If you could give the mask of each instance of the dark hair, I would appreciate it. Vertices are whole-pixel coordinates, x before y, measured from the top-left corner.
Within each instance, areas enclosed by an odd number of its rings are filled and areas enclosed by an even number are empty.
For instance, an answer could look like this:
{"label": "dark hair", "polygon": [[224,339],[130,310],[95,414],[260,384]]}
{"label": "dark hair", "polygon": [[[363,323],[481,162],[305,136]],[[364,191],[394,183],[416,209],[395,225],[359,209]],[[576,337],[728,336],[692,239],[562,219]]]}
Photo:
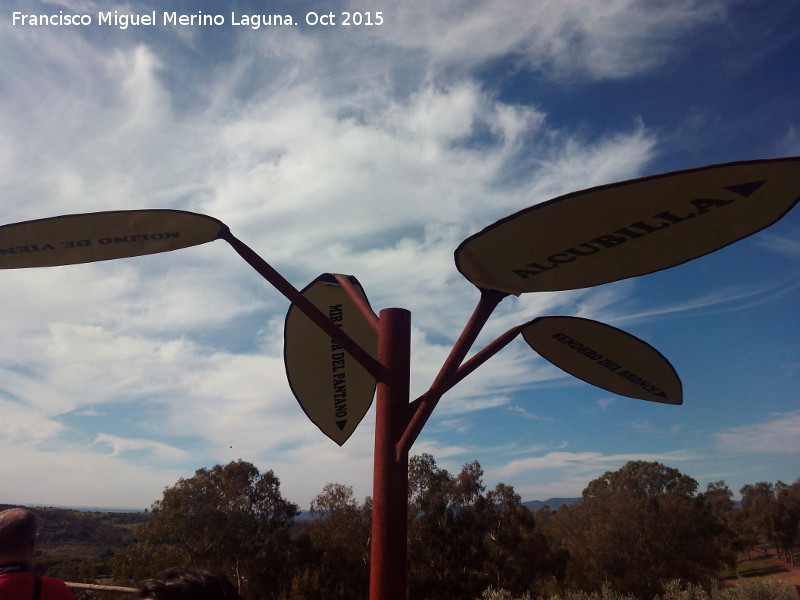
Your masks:
{"label": "dark hair", "polygon": [[26,548],[35,539],[37,531],[37,524],[35,515],[29,510],[22,508],[12,508],[0,512],[0,554],[7,553],[17,552]]}
{"label": "dark hair", "polygon": [[242,600],[234,585],[223,575],[207,569],[190,569],[182,567],[176,567],[158,573],[153,578],[143,582],[139,592],[139,598],[144,599],[167,600]]}

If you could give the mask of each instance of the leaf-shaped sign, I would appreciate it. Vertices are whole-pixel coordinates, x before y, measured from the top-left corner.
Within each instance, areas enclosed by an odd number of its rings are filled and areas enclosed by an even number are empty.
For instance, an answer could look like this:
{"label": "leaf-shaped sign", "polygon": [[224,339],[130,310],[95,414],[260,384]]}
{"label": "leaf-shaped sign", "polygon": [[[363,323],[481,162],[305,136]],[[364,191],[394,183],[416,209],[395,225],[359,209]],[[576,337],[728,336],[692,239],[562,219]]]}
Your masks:
{"label": "leaf-shaped sign", "polygon": [[209,216],[178,210],[157,209],[145,210],[115,211],[67,215],[0,226],[0,269],[54,266],[92,262],[170,251],[214,241],[226,227],[223,223]]}
{"label": "leaf-shaped sign", "polygon": [[555,316],[536,318],[521,331],[525,341],[541,356],[568,373],[593,385],[619,395],[650,401],[679,405],[683,402],[681,381],[671,363],[654,348],[639,338],[604,323],[579,317]]}
{"label": "leaf-shaped sign", "polygon": [[[361,421],[372,403],[377,381],[364,368],[296,307],[292,304],[286,318],[284,355],[286,371],[292,391],[307,416],[327,436],[341,446],[350,436]],[[323,274],[300,292],[373,357],[377,357],[377,334],[355,304],[331,274]],[[350,277],[351,282],[366,300],[360,285],[354,277]]]}
{"label": "leaf-shaped sign", "polygon": [[454,254],[460,272],[477,287],[518,295],[525,292],[566,290],[589,287],[662,270],[712,252],[768,227],[789,211],[800,200],[800,156],[780,159],[732,163],[664,174],[575,192],[523,210],[493,224],[463,241]]}

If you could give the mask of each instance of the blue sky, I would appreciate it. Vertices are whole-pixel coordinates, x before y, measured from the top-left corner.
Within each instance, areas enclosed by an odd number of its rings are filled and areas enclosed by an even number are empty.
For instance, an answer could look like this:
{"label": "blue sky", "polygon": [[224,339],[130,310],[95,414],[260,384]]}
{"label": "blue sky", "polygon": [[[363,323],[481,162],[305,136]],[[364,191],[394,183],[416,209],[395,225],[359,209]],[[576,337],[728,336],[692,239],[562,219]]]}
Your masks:
{"label": "blue sky", "polygon": [[[12,1],[0,8],[0,177],[3,223],[113,209],[174,208],[216,216],[300,289],[324,271],[358,276],[374,308],[403,307],[413,312],[412,398],[426,390],[477,301],[478,293],[455,269],[452,252],[464,238],[512,212],[568,192],[656,173],[723,162],[800,155],[800,5],[788,2],[587,0],[380,2],[171,2],[169,11],[223,15],[220,26],[162,26],[165,3],[68,0],[53,3]],[[168,254],[75,266],[2,272],[0,291],[0,502],[147,507],[165,487],[198,468],[241,458],[277,472],[285,496],[305,507],[328,481],[352,485],[359,499],[371,493],[374,410],[342,448],[320,434],[292,397],[282,365],[282,329],[288,303],[221,241]],[[479,459],[488,485],[510,483],[527,500],[579,495],[590,480],[633,459],[659,460],[705,483],[723,479],[735,490],[748,483],[800,477],[800,349],[797,323],[800,215],[797,208],[772,228],[708,256],[669,270],[584,290],[533,294],[504,300],[478,340],[478,348],[512,326],[541,315],[575,315],[608,322],[646,340],[670,359],[683,380],[685,403],[680,408],[617,397],[558,372],[518,339],[445,396],[411,452],[429,452],[448,470]],[[13,13],[90,15],[90,27],[13,25]],[[292,15],[298,26],[254,28],[232,25],[231,14],[271,14]],[[122,28],[97,24],[99,11],[135,15],[157,14],[158,25]],[[344,12],[381,12],[382,26],[342,26]],[[337,26],[306,26],[310,11],[336,14]]]}

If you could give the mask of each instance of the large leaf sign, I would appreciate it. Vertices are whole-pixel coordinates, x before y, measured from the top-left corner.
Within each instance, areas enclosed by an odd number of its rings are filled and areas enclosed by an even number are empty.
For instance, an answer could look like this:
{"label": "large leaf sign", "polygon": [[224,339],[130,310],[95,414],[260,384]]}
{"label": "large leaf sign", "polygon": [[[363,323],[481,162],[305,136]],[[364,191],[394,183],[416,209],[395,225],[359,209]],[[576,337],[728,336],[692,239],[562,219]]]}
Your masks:
{"label": "large leaf sign", "polygon": [[[376,379],[293,304],[288,311],[285,328],[285,366],[291,389],[303,410],[314,424],[327,436],[340,445],[344,444],[364,417],[372,402],[376,386]],[[300,292],[373,357],[377,357],[377,334],[364,316],[331,274],[323,274]],[[358,281],[350,276],[351,282],[367,301]]]}
{"label": "large leaf sign", "polygon": [[0,226],[0,268],[6,269],[57,266],[131,257],[175,250],[209,242],[218,238],[225,225],[216,219],[204,215],[176,210],[157,209],[145,210],[115,211],[68,215]]}
{"label": "large leaf sign", "polygon": [[776,222],[797,203],[800,196],[800,156],[780,159],[732,163],[664,174],[575,192],[523,210],[497,222],[465,240],[455,251],[456,265],[461,273],[478,288],[518,295],[525,292],[566,290],[588,287],[662,270],[712,252],[761,230]]}
{"label": "large leaf sign", "polygon": [[523,339],[541,356],[568,373],[593,385],[622,396],[663,403],[679,405],[683,402],[681,381],[671,363],[652,346],[630,334],[606,324],[579,317],[555,316],[536,318],[522,330]]}

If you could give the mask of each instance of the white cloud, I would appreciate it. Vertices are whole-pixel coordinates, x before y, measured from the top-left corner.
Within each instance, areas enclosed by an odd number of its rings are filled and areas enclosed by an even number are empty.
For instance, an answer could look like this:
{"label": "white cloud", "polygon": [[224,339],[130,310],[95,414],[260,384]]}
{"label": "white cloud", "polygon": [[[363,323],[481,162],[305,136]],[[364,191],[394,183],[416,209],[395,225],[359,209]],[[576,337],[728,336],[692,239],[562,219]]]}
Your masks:
{"label": "white cloud", "polygon": [[397,46],[417,50],[430,56],[432,62],[441,67],[468,69],[506,55],[515,55],[523,65],[554,77],[625,78],[658,65],[675,49],[668,44],[700,24],[720,20],[724,15],[724,4],[716,2],[677,1],[668,4],[635,0],[614,0],[599,4],[590,0],[553,0],[531,3],[524,0],[482,1],[466,3],[459,0],[442,1],[432,5],[421,0],[404,3],[388,13],[401,26],[378,30],[378,34]]}
{"label": "white cloud", "polygon": [[785,135],[779,146],[779,154],[783,156],[795,156],[800,154],[800,135],[797,128],[791,125],[787,130]]}
{"label": "white cloud", "polygon": [[771,283],[758,287],[752,286],[746,289],[741,287],[729,287],[721,288],[706,294],[668,305],[637,312],[626,311],[622,315],[619,310],[605,317],[610,320],[614,320],[617,324],[641,321],[656,316],[668,315],[685,312],[706,313],[716,313],[750,308],[767,303],[782,295],[794,290],[798,285],[793,277],[776,283]]}
{"label": "white cloud", "polygon": [[[489,1],[395,4],[384,16],[395,21],[362,36],[317,36],[304,30],[245,32],[225,52],[202,54],[205,33],[197,29],[155,31],[151,38],[113,37],[114,41],[59,29],[4,29],[0,46],[0,126],[0,182],[4,195],[4,223],[89,211],[158,207],[206,212],[228,223],[236,234],[300,288],[325,270],[356,274],[375,307],[404,306],[414,313],[413,391],[426,389],[479,295],[455,270],[451,252],[464,237],[513,211],[570,191],[640,175],[656,154],[656,135],[641,123],[594,138],[554,127],[540,107],[503,102],[478,80],[474,70],[502,57],[555,78],[626,78],[659,64],[675,46],[666,43],[722,14],[718,3],[676,2],[508,2],[501,8]],[[47,501],[48,489],[59,489],[60,503],[146,505],[187,469],[243,457],[276,470],[291,499],[310,499],[329,480],[345,481],[366,496],[371,475],[372,411],[343,449],[324,438],[300,411],[289,391],[281,360],[282,322],[288,304],[220,241],[186,251],[110,263],[2,273],[0,310],[11,317],[0,323],[3,387],[0,453],[25,459],[0,466],[0,477],[29,502]],[[446,396],[436,413],[445,417],[510,405],[513,390],[562,375],[515,342]],[[611,305],[632,288],[545,294],[504,301],[476,346],[532,317],[561,311],[589,316]],[[603,457],[552,452],[547,461],[561,465],[603,463]],[[124,407],[136,417],[111,429],[89,422],[114,420]],[[95,427],[85,448],[70,445],[80,426]],[[464,447],[434,441],[425,447],[455,457]],[[78,11],[97,10],[98,3],[62,2]],[[515,461],[508,472],[545,467]]]}
{"label": "white cloud", "polygon": [[800,452],[797,442],[800,437],[800,410],[781,413],[774,413],[765,421],[730,428],[714,434],[714,438],[719,448],[724,451],[739,454],[795,455]]}
{"label": "white cloud", "polygon": [[800,242],[797,238],[797,232],[793,231],[795,235],[791,236],[783,236],[770,232],[766,232],[757,238],[758,242],[761,246],[793,259],[800,257]]}
{"label": "white cloud", "polygon": [[109,446],[111,449],[111,456],[119,456],[125,454],[142,451],[148,454],[152,454],[162,459],[168,460],[181,461],[189,457],[189,453],[183,450],[167,444],[145,439],[137,439],[125,438],[109,434],[99,433],[96,437],[94,443],[102,447]]}
{"label": "white cloud", "polygon": [[9,450],[23,443],[44,443],[61,435],[66,429],[59,423],[35,408],[31,409],[20,403],[0,398],[0,412],[4,417],[0,420],[0,444]]}
{"label": "white cloud", "polygon": [[550,417],[542,417],[530,412],[523,407],[515,405],[507,406],[506,409],[509,413],[517,417],[535,421],[551,421],[554,419]]}
{"label": "white cloud", "polygon": [[668,461],[685,460],[689,457],[683,452],[674,452],[659,454],[650,454],[646,453],[607,455],[597,452],[551,452],[541,456],[513,460],[497,471],[499,475],[506,476],[515,475],[524,471],[552,469],[565,469],[569,468],[593,471],[605,471],[621,467],[627,462],[636,460],[651,461]]}
{"label": "white cloud", "polygon": [[601,398],[597,400],[598,406],[604,411],[608,409],[608,407],[618,402],[618,398],[614,397],[609,397],[605,398]]}
{"label": "white cloud", "polygon": [[26,504],[54,504],[72,506],[86,506],[140,508],[149,507],[154,500],[159,499],[162,488],[175,483],[179,477],[190,476],[194,469],[155,468],[119,459],[104,452],[95,452],[92,447],[61,447],[55,450],[33,444],[18,443],[3,452],[4,456],[13,456],[13,460],[0,460],[0,478],[3,501]]}
{"label": "white cloud", "polygon": [[626,425],[631,428],[648,434],[652,436],[667,436],[672,437],[677,435],[682,430],[683,426],[680,424],[664,427],[647,419],[641,421],[631,422]]}
{"label": "white cloud", "polygon": [[673,451],[661,453],[606,454],[592,451],[578,452],[556,451],[537,456],[513,460],[501,466],[486,467],[487,477],[499,481],[523,481],[515,490],[526,499],[538,499],[543,500],[549,497],[577,497],[591,480],[595,479],[605,472],[619,469],[631,460],[656,461],[671,465],[692,460],[692,453],[684,451]]}

